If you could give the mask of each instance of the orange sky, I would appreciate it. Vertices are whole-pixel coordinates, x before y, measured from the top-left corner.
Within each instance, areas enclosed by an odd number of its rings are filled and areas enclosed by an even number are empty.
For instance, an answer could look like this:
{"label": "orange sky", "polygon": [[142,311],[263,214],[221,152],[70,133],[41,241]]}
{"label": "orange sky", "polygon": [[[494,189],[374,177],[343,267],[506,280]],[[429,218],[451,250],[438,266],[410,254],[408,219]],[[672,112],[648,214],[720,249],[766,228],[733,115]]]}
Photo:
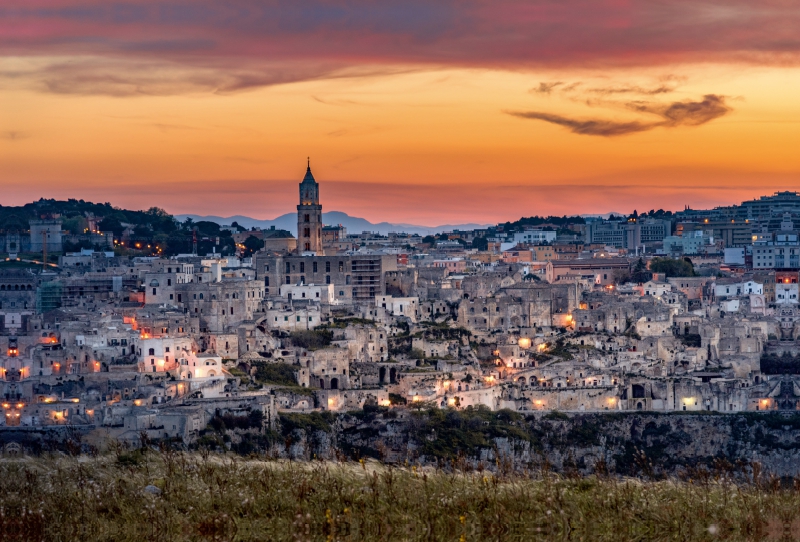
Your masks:
{"label": "orange sky", "polygon": [[[183,58],[151,58],[125,52],[78,48],[42,38],[60,34],[42,23],[2,44],[5,53],[0,62],[0,172],[4,205],[23,203],[41,197],[76,197],[134,209],[159,205],[171,212],[271,218],[292,211],[308,155],[321,189],[323,207],[370,219],[431,225],[471,222],[491,223],[536,214],[594,213],[729,204],[782,189],[796,189],[800,160],[797,143],[800,138],[800,71],[790,58],[781,63],[709,52],[702,58],[682,52],[657,61],[632,58],[612,49],[603,62],[576,63],[572,49],[545,63],[491,59],[481,61],[397,58],[384,51],[375,58],[352,58],[353,52],[339,52],[335,62],[318,51],[304,52],[301,60],[281,59],[283,68],[247,65],[229,73],[222,57],[212,63]],[[294,70],[282,79],[241,84],[252,73],[286,74],[289,64]],[[18,15],[0,12],[0,31]],[[219,79],[236,81],[241,88],[223,88]],[[246,57],[244,45],[227,55]],[[292,54],[303,47],[287,38]]]}

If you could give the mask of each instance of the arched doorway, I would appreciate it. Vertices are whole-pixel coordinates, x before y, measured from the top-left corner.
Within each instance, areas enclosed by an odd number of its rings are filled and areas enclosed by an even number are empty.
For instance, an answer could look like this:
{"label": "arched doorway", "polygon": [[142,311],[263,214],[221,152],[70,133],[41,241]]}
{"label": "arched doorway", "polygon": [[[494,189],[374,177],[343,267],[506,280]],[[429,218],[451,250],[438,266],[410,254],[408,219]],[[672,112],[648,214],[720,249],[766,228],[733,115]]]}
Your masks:
{"label": "arched doorway", "polygon": [[330,382],[330,389],[338,389],[338,378],[332,378]]}
{"label": "arched doorway", "polygon": [[382,366],[379,370],[379,380],[380,384],[385,384],[386,376],[386,368]]}

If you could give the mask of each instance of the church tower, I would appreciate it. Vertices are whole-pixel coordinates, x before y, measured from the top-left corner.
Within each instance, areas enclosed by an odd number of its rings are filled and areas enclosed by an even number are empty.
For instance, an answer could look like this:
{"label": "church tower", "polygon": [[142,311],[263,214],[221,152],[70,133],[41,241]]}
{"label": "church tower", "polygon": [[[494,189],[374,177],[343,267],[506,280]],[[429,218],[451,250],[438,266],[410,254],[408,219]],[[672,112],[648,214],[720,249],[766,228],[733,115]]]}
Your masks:
{"label": "church tower", "polygon": [[302,181],[299,185],[299,205],[297,206],[298,216],[297,243],[297,254],[312,252],[317,255],[324,255],[322,244],[322,207],[319,202],[319,186],[311,173],[309,161],[306,173]]}

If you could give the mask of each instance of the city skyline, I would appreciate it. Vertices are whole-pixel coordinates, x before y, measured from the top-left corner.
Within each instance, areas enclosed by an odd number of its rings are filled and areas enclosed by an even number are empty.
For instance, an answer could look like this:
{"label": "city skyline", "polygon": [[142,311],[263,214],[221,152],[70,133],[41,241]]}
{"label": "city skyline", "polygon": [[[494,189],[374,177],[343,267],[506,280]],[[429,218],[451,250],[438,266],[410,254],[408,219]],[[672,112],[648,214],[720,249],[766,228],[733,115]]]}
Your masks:
{"label": "city skyline", "polygon": [[203,1],[188,7],[177,2],[12,2],[0,10],[0,98],[10,106],[0,118],[0,160],[6,206],[46,197],[108,201],[123,208],[159,206],[175,214],[245,215],[268,220],[292,210],[291,188],[301,176],[309,154],[328,208],[371,220],[433,225],[449,223],[492,223],[530,215],[589,214],[728,205],[795,186],[800,164],[792,144],[799,131],[800,107],[791,90],[800,82],[794,33],[798,15],[786,4],[612,2],[520,3],[377,4],[338,1],[296,5],[242,1],[225,7]]}

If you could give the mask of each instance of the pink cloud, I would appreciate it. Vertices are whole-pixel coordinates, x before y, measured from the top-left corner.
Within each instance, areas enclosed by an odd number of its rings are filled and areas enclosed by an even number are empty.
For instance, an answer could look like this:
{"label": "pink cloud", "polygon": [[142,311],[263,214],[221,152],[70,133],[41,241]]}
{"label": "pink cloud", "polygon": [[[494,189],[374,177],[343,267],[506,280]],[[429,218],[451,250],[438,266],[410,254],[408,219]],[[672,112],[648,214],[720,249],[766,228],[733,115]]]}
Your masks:
{"label": "pink cloud", "polygon": [[[413,65],[523,68],[527,67],[635,65],[703,61],[744,61],[762,63],[797,62],[800,45],[796,30],[800,25],[800,12],[792,1],[769,0],[756,3],[744,0],[717,1],[609,0],[402,0],[350,0],[274,1],[234,0],[229,2],[154,0],[127,3],[116,1],[11,0],[0,5],[0,53],[7,55],[98,56],[144,63],[174,62],[216,71],[224,88],[237,89],[329,75],[337,70],[361,66]],[[70,87],[61,84],[55,91],[68,92]],[[235,82],[222,74],[236,72]]]}

